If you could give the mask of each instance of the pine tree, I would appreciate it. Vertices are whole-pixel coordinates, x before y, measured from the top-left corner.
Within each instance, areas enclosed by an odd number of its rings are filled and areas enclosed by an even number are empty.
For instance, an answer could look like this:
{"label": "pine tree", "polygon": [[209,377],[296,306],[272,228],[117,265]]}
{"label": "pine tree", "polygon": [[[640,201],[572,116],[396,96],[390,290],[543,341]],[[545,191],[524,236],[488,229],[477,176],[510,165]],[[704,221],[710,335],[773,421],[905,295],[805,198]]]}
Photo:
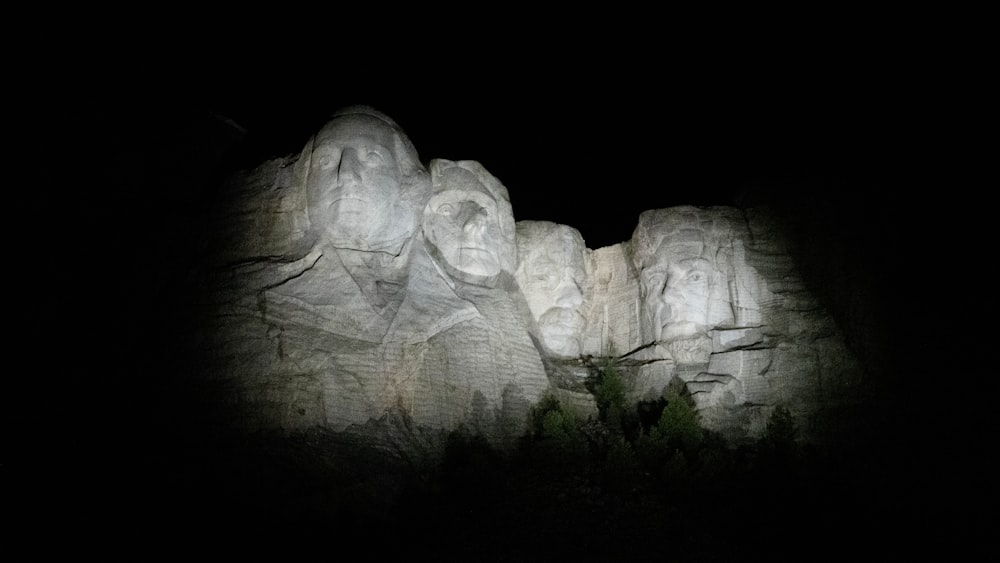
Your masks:
{"label": "pine tree", "polygon": [[689,458],[699,449],[703,438],[703,431],[699,423],[697,414],[688,398],[673,390],[668,390],[665,396],[667,401],[657,426],[657,430],[669,449],[678,449],[686,453]]}

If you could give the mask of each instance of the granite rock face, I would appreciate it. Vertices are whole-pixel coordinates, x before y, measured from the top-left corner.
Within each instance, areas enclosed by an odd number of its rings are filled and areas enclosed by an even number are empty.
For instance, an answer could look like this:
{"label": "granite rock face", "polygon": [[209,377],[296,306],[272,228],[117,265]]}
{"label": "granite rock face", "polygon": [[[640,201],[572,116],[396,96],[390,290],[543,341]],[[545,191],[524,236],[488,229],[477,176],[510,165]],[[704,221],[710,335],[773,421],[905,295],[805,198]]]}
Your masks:
{"label": "granite rock face", "polygon": [[529,305],[539,338],[548,354],[560,358],[579,358],[583,352],[582,339],[587,320],[582,311],[584,293],[589,286],[590,252],[579,232],[572,227],[544,221],[522,221],[517,223],[517,240],[518,260],[516,280],[520,289]]}
{"label": "granite rock face", "polygon": [[360,105],[341,110],[294,156],[265,163],[232,179],[216,222],[216,253],[202,277],[204,321],[197,332],[202,354],[197,373],[221,386],[235,422],[243,427],[300,429],[317,425],[340,431],[388,424],[420,437],[465,428],[505,447],[526,431],[531,408],[549,393],[585,417],[598,414],[585,382],[593,375],[594,358],[609,359],[623,368],[633,401],[657,398],[678,378],[693,396],[704,424],[736,441],[759,435],[769,413],[778,405],[788,406],[809,438],[818,412],[854,397],[862,373],[833,322],[806,290],[784,243],[780,223],[764,209],[676,207],[642,212],[631,241],[589,250],[576,228],[545,221],[517,221],[506,187],[477,161],[434,159],[425,166],[403,131],[387,115]]}
{"label": "granite rock face", "polygon": [[703,425],[735,441],[760,435],[770,414],[778,404],[789,408],[806,438],[820,439],[826,411],[857,400],[863,391],[862,371],[831,318],[807,290],[790,257],[780,222],[764,209],[675,207],[643,212],[627,248],[638,286],[639,345],[649,345],[637,355],[646,361],[637,371],[633,388],[636,398],[657,397],[668,382],[679,377],[695,400]]}

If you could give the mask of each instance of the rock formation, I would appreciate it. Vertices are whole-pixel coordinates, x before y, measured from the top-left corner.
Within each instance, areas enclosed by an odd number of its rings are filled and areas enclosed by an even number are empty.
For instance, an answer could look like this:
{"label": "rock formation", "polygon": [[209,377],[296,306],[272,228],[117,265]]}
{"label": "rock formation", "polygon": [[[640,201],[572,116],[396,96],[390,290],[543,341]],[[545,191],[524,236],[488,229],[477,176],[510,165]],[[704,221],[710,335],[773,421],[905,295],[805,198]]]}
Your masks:
{"label": "rock formation", "polygon": [[581,311],[585,289],[589,281],[588,264],[589,252],[580,233],[571,227],[544,221],[522,221],[517,223],[518,264],[516,274],[518,285],[528,304],[537,327],[538,336],[548,355],[561,358],[579,358],[583,351],[581,338],[585,331],[586,319]]}
{"label": "rock formation", "polygon": [[404,300],[383,344],[385,379],[391,388],[385,391],[417,425],[450,430],[465,426],[502,444],[512,441],[525,432],[530,408],[540,400],[549,387],[539,350],[535,347],[526,328],[521,295],[511,281],[516,259],[515,223],[506,188],[476,161],[432,160],[433,193],[424,210],[424,223],[411,251],[410,274]]}
{"label": "rock formation", "polygon": [[627,249],[638,280],[641,343],[648,346],[638,355],[647,361],[638,369],[634,391],[638,397],[657,396],[674,376],[682,380],[695,399],[703,424],[735,440],[760,434],[774,406],[784,405],[794,413],[805,436],[819,439],[825,409],[842,403],[861,388],[860,369],[831,319],[805,287],[790,258],[779,222],[764,210],[741,210],[728,207],[676,207],[643,212]]}
{"label": "rock formation", "polygon": [[531,407],[549,392],[587,417],[597,410],[585,386],[592,358],[607,358],[624,369],[633,401],[659,397],[669,383],[680,380],[693,396],[704,424],[735,441],[759,435],[769,413],[778,405],[789,406],[809,438],[820,435],[814,423],[827,407],[849,401],[861,386],[860,369],[829,316],[803,286],[783,240],[780,224],[764,209],[676,207],[642,212],[631,240],[592,251],[573,227],[544,221],[517,221],[505,186],[476,161],[433,159],[425,168],[404,132],[387,116],[365,106],[342,109],[295,156],[268,162],[232,180],[226,209],[217,216],[217,253],[203,280],[205,321],[199,333],[206,359],[200,373],[224,386],[238,424],[253,427],[300,428],[322,426],[340,431],[378,426],[408,429],[403,441],[464,428],[507,446],[526,430]]}

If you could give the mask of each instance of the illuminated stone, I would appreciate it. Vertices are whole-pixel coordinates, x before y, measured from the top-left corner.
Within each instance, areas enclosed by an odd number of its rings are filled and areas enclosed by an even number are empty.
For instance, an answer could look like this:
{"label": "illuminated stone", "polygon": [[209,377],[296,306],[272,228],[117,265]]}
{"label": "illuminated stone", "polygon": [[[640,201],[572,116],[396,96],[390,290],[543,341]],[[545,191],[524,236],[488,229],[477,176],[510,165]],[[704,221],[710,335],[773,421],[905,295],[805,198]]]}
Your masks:
{"label": "illuminated stone", "polygon": [[385,392],[391,403],[400,405],[416,424],[433,428],[453,429],[462,426],[475,430],[502,446],[511,445],[526,431],[530,408],[551,388],[539,351],[532,342],[522,307],[523,298],[510,278],[516,261],[515,225],[505,187],[476,161],[453,162],[439,159],[431,162],[434,193],[425,209],[423,227],[413,243],[406,296],[383,345]]}
{"label": "illuminated stone", "polygon": [[230,182],[228,206],[218,215],[216,259],[204,274],[205,323],[198,331],[205,361],[195,368],[227,389],[237,425],[292,428],[322,426],[339,431],[357,431],[388,423],[399,440],[422,443],[436,432],[468,428],[501,445],[511,445],[526,430],[531,407],[551,392],[583,416],[596,415],[596,406],[583,381],[607,358],[621,366],[631,400],[656,399],[678,380],[694,397],[703,424],[735,441],[758,435],[769,411],[787,405],[808,437],[817,414],[863,387],[861,371],[834,322],[802,282],[778,221],[765,209],[681,206],[642,212],[630,241],[590,250],[575,227],[544,221],[517,221],[506,186],[476,161],[433,159],[425,169],[409,139],[390,118],[368,107],[352,107],[337,114],[294,156],[265,163]]}
{"label": "illuminated stone", "polygon": [[518,285],[526,300],[536,323],[541,341],[551,355],[564,358],[576,358],[582,354],[582,342],[586,322],[582,310],[584,292],[588,285],[587,265],[590,254],[580,233],[571,227],[543,221],[522,221],[517,223],[518,268],[515,275]]}

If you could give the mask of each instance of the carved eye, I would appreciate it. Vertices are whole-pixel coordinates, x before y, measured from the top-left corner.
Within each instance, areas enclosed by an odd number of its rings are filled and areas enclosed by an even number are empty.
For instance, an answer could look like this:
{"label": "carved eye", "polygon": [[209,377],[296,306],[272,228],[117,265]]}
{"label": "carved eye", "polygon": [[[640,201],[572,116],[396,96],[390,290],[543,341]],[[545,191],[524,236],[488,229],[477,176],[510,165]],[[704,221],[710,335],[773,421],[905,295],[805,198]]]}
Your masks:
{"label": "carved eye", "polygon": [[365,156],[366,161],[373,164],[382,164],[385,160],[384,156],[376,150],[372,149],[373,150],[368,150]]}
{"label": "carved eye", "polygon": [[666,288],[667,275],[661,273],[652,275],[647,278],[643,288],[645,295],[651,295],[662,294]]}
{"label": "carved eye", "polygon": [[704,272],[698,271],[693,271],[688,274],[686,278],[686,282],[691,283],[698,283],[702,282],[705,278]]}
{"label": "carved eye", "polygon": [[455,208],[452,203],[444,203],[437,207],[437,213],[444,215],[450,216],[454,214]]}
{"label": "carved eye", "polygon": [[326,155],[320,157],[317,163],[319,168],[325,170],[330,168],[332,164],[333,160],[330,156]]}

